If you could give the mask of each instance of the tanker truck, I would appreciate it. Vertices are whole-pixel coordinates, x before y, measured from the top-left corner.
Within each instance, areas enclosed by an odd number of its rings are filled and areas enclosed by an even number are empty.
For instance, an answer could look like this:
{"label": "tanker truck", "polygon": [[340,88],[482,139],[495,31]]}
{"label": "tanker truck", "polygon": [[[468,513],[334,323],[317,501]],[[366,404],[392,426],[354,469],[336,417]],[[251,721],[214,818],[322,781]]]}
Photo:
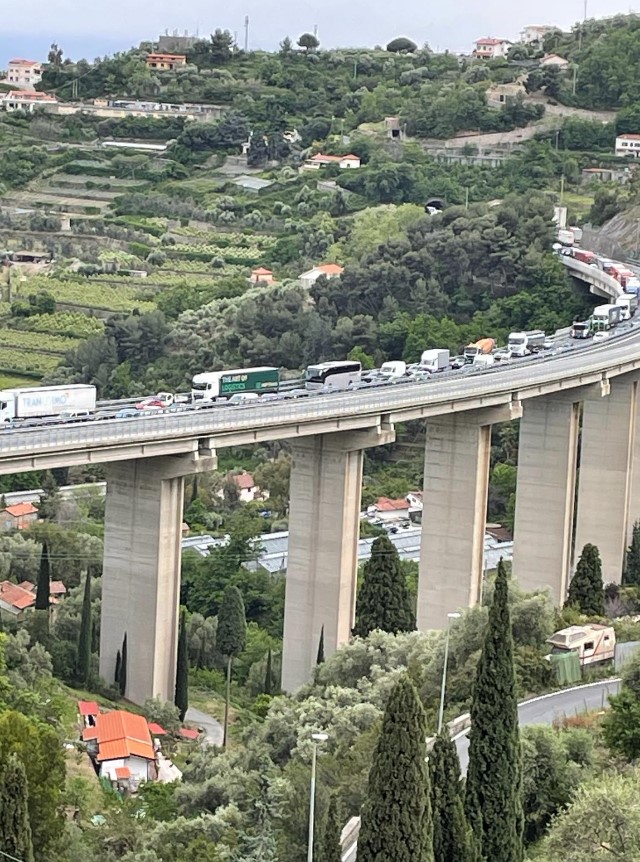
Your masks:
{"label": "tanker truck", "polygon": [[495,339],[491,338],[484,338],[466,346],[463,351],[466,363],[469,364],[473,363],[476,356],[490,354],[495,349]]}

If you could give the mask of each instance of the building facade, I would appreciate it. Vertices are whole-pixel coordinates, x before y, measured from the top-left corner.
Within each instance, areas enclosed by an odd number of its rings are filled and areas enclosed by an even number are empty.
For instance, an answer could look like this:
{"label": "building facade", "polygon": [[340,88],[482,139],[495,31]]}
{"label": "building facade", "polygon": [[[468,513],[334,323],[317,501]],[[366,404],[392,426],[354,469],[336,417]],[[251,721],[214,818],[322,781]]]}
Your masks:
{"label": "building facade", "polygon": [[40,63],[36,61],[25,59],[17,58],[9,61],[7,71],[6,81],[10,84],[19,87],[25,87],[32,88],[42,80],[42,67]]}

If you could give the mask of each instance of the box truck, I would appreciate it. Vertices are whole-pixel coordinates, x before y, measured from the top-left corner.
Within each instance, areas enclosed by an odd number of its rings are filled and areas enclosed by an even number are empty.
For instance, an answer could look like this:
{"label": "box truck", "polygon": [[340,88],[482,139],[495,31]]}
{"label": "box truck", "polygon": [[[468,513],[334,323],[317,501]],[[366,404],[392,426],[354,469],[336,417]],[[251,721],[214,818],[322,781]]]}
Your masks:
{"label": "box truck", "polygon": [[448,369],[450,365],[450,353],[448,349],[431,349],[423,351],[420,361],[420,369],[432,373],[436,373]]}
{"label": "box truck", "polygon": [[237,393],[244,393],[251,392],[259,394],[278,391],[280,381],[279,369],[274,367],[254,367],[243,369],[236,369],[198,374],[193,377],[192,384],[192,401],[212,401],[219,397],[225,398]]}
{"label": "box truck", "polygon": [[92,414],[96,406],[96,387],[91,385],[75,384],[71,385],[8,389],[0,391],[0,422],[10,422],[16,420],[63,417],[68,418],[83,418]]}
{"label": "box truck", "polygon": [[591,322],[591,327],[593,332],[608,330],[619,323],[622,318],[622,309],[619,305],[613,304],[608,304],[597,306],[592,313]]}
{"label": "box truck", "polygon": [[512,356],[521,357],[543,349],[546,336],[545,332],[541,330],[533,330],[531,331],[511,332],[508,338],[508,347],[511,352]]}

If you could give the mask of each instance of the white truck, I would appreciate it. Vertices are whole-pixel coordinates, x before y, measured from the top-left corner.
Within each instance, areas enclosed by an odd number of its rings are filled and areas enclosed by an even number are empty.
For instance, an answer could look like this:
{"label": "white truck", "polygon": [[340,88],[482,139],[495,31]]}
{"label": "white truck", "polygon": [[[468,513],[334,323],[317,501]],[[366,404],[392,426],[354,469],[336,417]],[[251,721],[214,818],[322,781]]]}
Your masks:
{"label": "white truck", "polygon": [[423,351],[420,361],[420,370],[435,373],[443,371],[449,368],[450,364],[450,351],[447,349],[432,349]]}
{"label": "white truck", "polygon": [[72,384],[61,386],[37,387],[0,390],[0,422],[7,423],[17,420],[48,418],[78,419],[91,417],[96,408],[96,389],[94,385]]}
{"label": "white truck", "polygon": [[623,310],[618,304],[606,304],[594,308],[591,319],[591,327],[594,332],[599,331],[607,331],[619,323],[622,318]]}
{"label": "white truck", "polygon": [[508,338],[508,348],[511,352],[511,355],[515,357],[522,357],[539,350],[543,349],[546,336],[545,332],[541,330],[511,332]]}
{"label": "white truck", "polygon": [[564,228],[560,228],[557,232],[557,236],[558,240],[562,245],[569,246],[573,246],[575,241],[575,237],[573,231],[570,229]]}
{"label": "white truck", "polygon": [[474,367],[478,367],[483,368],[489,367],[495,364],[495,359],[494,355],[490,353],[491,354],[477,354],[474,358],[472,363]]}
{"label": "white truck", "polygon": [[389,361],[382,364],[377,374],[378,379],[383,380],[396,380],[405,377],[407,373],[407,364],[403,361]]}
{"label": "white truck", "polygon": [[622,320],[629,320],[634,314],[638,306],[638,297],[634,294],[627,294],[625,293],[617,298],[615,304],[622,309]]}

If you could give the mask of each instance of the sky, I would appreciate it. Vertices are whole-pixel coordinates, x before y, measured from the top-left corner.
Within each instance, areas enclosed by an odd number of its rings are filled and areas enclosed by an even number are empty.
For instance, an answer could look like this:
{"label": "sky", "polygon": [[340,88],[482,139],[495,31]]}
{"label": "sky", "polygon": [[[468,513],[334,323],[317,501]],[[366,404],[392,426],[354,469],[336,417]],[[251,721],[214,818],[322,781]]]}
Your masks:
{"label": "sky", "polygon": [[425,3],[418,0],[351,0],[347,3],[327,0],[318,5],[292,0],[229,0],[217,11],[211,0],[81,0],[31,0],[27,11],[17,3],[2,4],[0,39],[0,68],[14,56],[45,60],[50,42],[57,41],[67,57],[90,59],[137,45],[142,41],[156,39],[159,34],[176,29],[206,35],[218,27],[238,33],[238,44],[244,44],[244,17],[249,16],[249,48],[273,50],[286,35],[295,38],[317,25],[321,47],[384,45],[395,36],[406,35],[420,45],[427,41],[434,50],[471,51],[473,40],[486,35],[515,39],[524,26],[534,24],[552,24],[566,29],[583,17],[586,1],[588,17],[599,17],[632,11],[622,0],[566,0],[562,5],[555,0],[538,0],[532,12],[529,3],[507,0],[457,0],[453,2]]}

